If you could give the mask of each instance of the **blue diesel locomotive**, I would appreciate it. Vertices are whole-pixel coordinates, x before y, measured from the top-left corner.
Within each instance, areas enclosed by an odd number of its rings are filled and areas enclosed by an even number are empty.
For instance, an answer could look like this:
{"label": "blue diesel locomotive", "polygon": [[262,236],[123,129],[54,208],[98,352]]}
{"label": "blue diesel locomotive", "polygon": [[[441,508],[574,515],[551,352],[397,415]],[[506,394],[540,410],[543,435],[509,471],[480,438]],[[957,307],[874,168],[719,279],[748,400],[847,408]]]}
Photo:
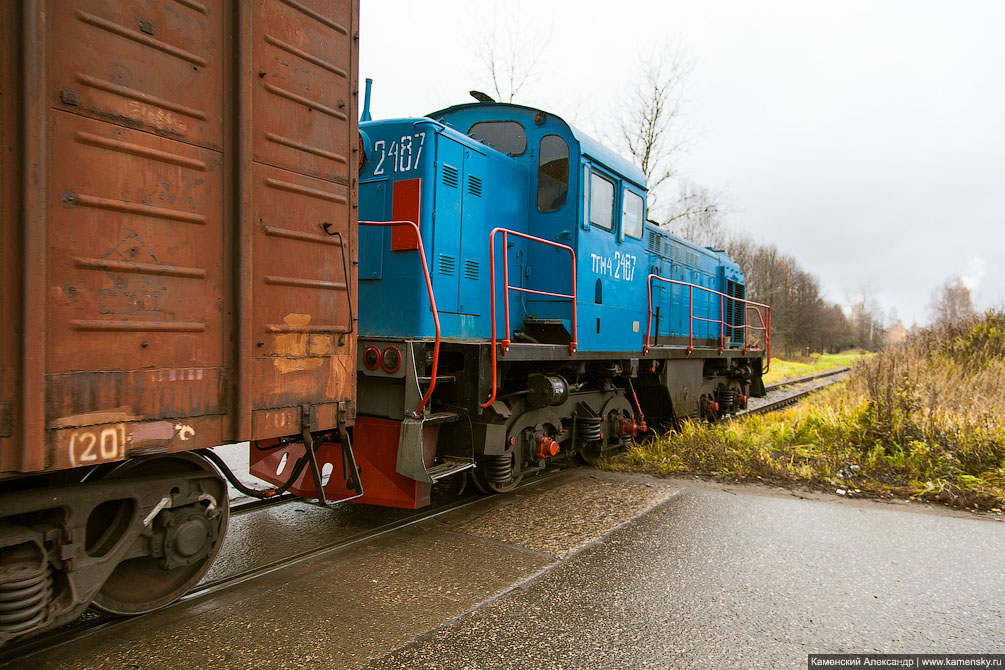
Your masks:
{"label": "blue diesel locomotive", "polygon": [[[552,459],[577,455],[592,462],[647,430],[647,419],[665,424],[684,416],[713,420],[745,406],[747,396],[763,395],[761,376],[770,341],[769,308],[745,300],[743,274],[724,252],[691,244],[656,227],[646,219],[646,178],[641,170],[553,114],[519,105],[482,102],[455,106],[423,117],[360,123],[358,299],[358,390],[353,452],[365,493],[361,495],[335,477],[325,488],[326,496],[408,508],[426,505],[433,482],[468,469],[484,491],[509,491],[528,473],[543,470]],[[272,469],[282,450],[272,450],[254,473],[280,483]]]}

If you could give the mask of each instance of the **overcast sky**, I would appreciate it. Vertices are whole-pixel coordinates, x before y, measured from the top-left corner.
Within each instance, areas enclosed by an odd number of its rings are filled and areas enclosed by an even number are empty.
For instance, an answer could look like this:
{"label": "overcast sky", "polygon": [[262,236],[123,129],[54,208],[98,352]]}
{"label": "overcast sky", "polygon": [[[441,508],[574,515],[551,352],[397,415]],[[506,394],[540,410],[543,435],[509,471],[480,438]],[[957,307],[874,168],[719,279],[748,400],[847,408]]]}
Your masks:
{"label": "overcast sky", "polygon": [[728,225],[793,256],[820,280],[826,298],[845,304],[868,290],[888,315],[893,308],[906,325],[927,322],[929,297],[948,277],[959,276],[970,287],[978,307],[1005,306],[1005,2],[998,0],[790,2],[568,1],[524,2],[361,0],[361,77],[374,77],[373,118],[417,116],[470,100],[469,89],[493,90],[480,56],[493,25],[503,32],[520,30],[525,44],[543,44],[530,81],[515,101],[548,110],[595,134],[604,133],[647,57],[677,51],[691,63],[683,115],[690,140],[679,164],[683,177],[726,195]]}

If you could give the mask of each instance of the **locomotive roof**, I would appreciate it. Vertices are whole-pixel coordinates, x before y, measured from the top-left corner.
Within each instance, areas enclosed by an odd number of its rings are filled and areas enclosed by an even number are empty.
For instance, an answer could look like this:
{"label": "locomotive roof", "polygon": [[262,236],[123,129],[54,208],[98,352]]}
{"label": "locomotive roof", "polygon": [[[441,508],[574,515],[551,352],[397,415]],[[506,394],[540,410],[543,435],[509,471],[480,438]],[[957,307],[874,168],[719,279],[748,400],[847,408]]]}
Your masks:
{"label": "locomotive roof", "polygon": [[[505,120],[505,117],[500,117],[499,110],[519,110],[521,117],[542,112],[568,128],[579,145],[582,154],[612,170],[624,178],[646,190],[646,175],[639,167],[569,123],[554,113],[539,109],[511,103],[487,102],[476,102],[456,105],[428,114],[430,118],[439,119],[447,117],[456,112],[474,112],[485,109],[485,120]],[[488,113],[490,109],[495,113]]]}

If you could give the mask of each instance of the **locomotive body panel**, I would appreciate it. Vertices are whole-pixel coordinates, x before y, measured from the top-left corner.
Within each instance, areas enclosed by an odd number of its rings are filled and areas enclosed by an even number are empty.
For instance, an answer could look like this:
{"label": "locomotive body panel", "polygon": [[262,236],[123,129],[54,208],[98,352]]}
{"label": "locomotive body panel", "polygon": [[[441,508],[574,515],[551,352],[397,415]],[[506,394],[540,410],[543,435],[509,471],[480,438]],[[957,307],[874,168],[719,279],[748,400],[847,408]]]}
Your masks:
{"label": "locomotive body panel", "polygon": [[[485,103],[461,105],[433,113],[429,118],[362,124],[372,146],[362,173],[362,218],[383,221],[402,218],[395,215],[393,184],[402,179],[421,179],[421,211],[416,212],[429,262],[443,339],[484,340],[492,337],[491,296],[495,295],[496,338],[536,343],[569,344],[573,339],[573,309],[567,296],[576,290],[576,349],[582,353],[642,350],[649,320],[651,282],[653,319],[649,331],[655,345],[712,346],[743,346],[745,309],[732,298],[743,298],[743,275],[723,252],[699,247],[665,232],[646,221],[644,174],[636,167],[554,115],[517,105]],[[379,228],[362,232],[361,271],[365,304],[379,307],[362,319],[361,333],[374,336],[433,338],[434,328],[416,254],[395,249],[389,229]],[[544,244],[510,234],[503,270],[502,234],[496,237],[496,281],[487,274],[489,234],[498,227],[546,240]],[[504,333],[505,310],[504,270],[512,288],[509,298],[511,333]],[[381,317],[390,310],[405,319],[403,328]],[[478,163],[488,164],[487,180],[479,172]],[[671,284],[648,278],[651,274],[678,282]],[[418,145],[423,151],[420,161],[411,161]],[[471,183],[478,183],[478,197],[472,197]]]}
{"label": "locomotive body panel", "polygon": [[[443,336],[463,340],[484,338],[491,332],[489,302],[489,242],[486,221],[498,226],[527,230],[524,196],[529,180],[526,169],[505,156],[429,119],[413,119],[360,124],[370,147],[360,178],[360,219],[376,221],[413,220],[419,225]],[[360,232],[360,332],[366,336],[432,338],[436,334],[420,259],[412,229],[362,226]],[[514,269],[526,265],[524,245],[519,242],[507,252]],[[417,191],[417,204],[411,197]],[[401,148],[410,145],[407,153]]]}

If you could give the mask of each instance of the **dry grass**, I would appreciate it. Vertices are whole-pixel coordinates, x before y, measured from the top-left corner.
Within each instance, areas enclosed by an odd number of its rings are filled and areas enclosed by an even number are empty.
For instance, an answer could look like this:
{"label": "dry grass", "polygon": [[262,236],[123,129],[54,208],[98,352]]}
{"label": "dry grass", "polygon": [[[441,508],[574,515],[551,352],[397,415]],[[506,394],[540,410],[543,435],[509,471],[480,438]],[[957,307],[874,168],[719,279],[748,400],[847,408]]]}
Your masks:
{"label": "dry grass", "polygon": [[851,379],[818,394],[798,406],[785,411],[709,427],[686,423],[679,431],[636,445],[611,464],[613,468],[646,470],[661,473],[703,473],[738,477],[799,480],[832,486],[851,493],[914,496],[963,506],[996,509],[1005,508],[1005,312],[992,312],[956,327],[932,329],[911,337],[901,346],[860,361]]}
{"label": "dry grass", "polygon": [[770,371],[762,379],[766,385],[839,367],[850,367],[855,365],[865,357],[870,357],[871,353],[858,350],[850,350],[836,354],[814,354],[803,359],[791,360],[776,358],[771,358]]}

